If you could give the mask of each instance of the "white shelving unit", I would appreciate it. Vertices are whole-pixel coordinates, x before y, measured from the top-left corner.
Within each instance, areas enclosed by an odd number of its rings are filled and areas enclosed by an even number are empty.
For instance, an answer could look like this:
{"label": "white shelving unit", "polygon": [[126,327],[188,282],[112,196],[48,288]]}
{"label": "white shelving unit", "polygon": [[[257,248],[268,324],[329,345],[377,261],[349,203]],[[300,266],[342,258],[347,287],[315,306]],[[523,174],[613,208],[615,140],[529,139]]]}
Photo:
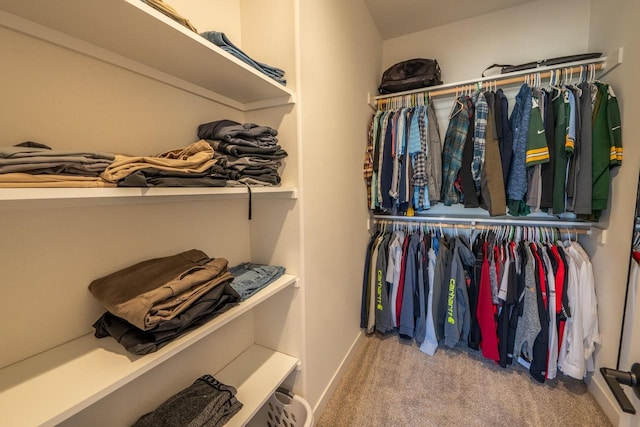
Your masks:
{"label": "white shelving unit", "polygon": [[[35,221],[46,226],[35,238],[48,257],[47,266],[71,271],[70,279],[48,281],[46,269],[32,268],[28,280],[10,275],[0,286],[19,299],[34,297],[35,306],[20,311],[48,310],[75,314],[64,317],[59,326],[42,324],[28,332],[30,325],[13,325],[31,335],[25,345],[17,345],[22,338],[12,334],[4,345],[21,347],[9,354],[8,365],[0,369],[0,426],[82,424],[84,419],[99,420],[104,425],[124,424],[178,390],[173,389],[178,380],[162,376],[185,359],[236,389],[243,408],[228,425],[245,425],[301,362],[299,346],[257,326],[266,322],[275,331],[284,335],[299,331],[297,292],[282,292],[298,283],[298,278],[288,273],[248,299],[153,353],[141,356],[130,354],[113,338],[98,339],[84,330],[69,333],[65,327],[85,325],[92,315],[90,307],[76,305],[96,302],[87,297],[86,276],[74,271],[72,255],[57,247],[57,230],[64,230],[66,251],[81,248],[83,262],[93,270],[91,251],[92,228],[107,230],[122,226],[131,228],[132,238],[143,243],[153,228],[131,226],[141,213],[155,217],[160,211],[165,223],[181,223],[183,212],[196,212],[200,207],[208,216],[202,232],[169,230],[179,242],[167,242],[166,251],[181,247],[187,234],[195,246],[203,245],[219,250],[230,243],[235,258],[272,260],[297,270],[295,249],[281,247],[280,239],[295,237],[297,220],[288,213],[298,196],[294,180],[279,187],[251,187],[251,195],[264,217],[249,224],[238,220],[237,210],[249,196],[247,187],[197,188],[0,188],[0,214],[15,219],[27,228]],[[189,104],[202,108],[202,98],[213,102],[204,105],[213,115],[226,110],[251,122],[263,117],[263,109],[290,105],[296,101],[293,91],[263,74],[139,0],[61,0],[53,2],[25,2],[21,0],[0,0],[0,27],[38,39],[28,45],[37,52],[56,53],[58,46],[96,60],[91,63],[109,75],[113,71],[102,62],[128,71],[129,77],[117,75],[129,84],[141,76],[186,92]],[[128,413],[115,414],[110,402],[143,392],[150,371],[162,378],[154,396],[138,406],[132,403]],[[95,206],[103,207],[117,218],[106,226],[97,220],[84,229],[76,231],[74,218],[86,219],[86,212],[96,213]],[[227,339],[237,332],[244,338],[228,344],[211,361],[201,350],[221,336]],[[3,245],[1,254],[18,254],[34,243],[29,233]],[[144,258],[147,247],[135,249],[115,239],[106,243],[109,248],[122,243],[125,257]],[[95,255],[95,270],[118,264],[107,256]],[[215,228],[227,222],[230,227],[245,227],[237,237],[233,232],[216,233]],[[29,134],[29,121],[22,115],[15,118],[22,134]],[[291,109],[276,109],[269,116],[276,124]],[[129,205],[144,205],[172,203],[171,209],[137,206],[129,212]],[[5,269],[27,269],[21,258]],[[79,89],[82,96],[93,96],[90,86]],[[220,201],[221,209],[212,216],[212,202]],[[184,116],[170,126],[186,127]],[[47,295],[52,288],[56,294],[50,307]],[[295,137],[290,136],[290,150],[296,151]],[[43,344],[37,340],[50,335],[55,337]],[[102,80],[88,80],[96,87],[102,87]],[[83,120],[84,111],[69,111]],[[297,135],[290,124],[285,134]],[[18,64],[11,72],[20,77]],[[259,225],[271,219],[268,229]],[[5,82],[11,84],[11,73]]]}
{"label": "white shelving unit", "polygon": [[0,4],[0,25],[79,52],[133,71],[234,108],[243,111],[294,103],[294,95],[292,91],[243,62],[192,31],[138,0],[101,1],[97,0],[57,0],[53,2],[28,2],[21,0],[3,0]]}
{"label": "white shelving unit", "polygon": [[[219,329],[296,282],[297,278],[291,275],[284,275],[279,279],[240,304],[216,317],[206,324],[179,338],[154,353],[141,356],[130,354],[112,338],[98,339],[90,334],[69,342],[0,370],[0,426],[15,426],[56,425],[131,381]],[[248,420],[293,369],[297,363],[297,359],[254,344],[215,377],[221,381],[237,387],[239,400],[245,404],[242,419]],[[38,402],[33,411],[25,412],[22,406],[25,401]]]}

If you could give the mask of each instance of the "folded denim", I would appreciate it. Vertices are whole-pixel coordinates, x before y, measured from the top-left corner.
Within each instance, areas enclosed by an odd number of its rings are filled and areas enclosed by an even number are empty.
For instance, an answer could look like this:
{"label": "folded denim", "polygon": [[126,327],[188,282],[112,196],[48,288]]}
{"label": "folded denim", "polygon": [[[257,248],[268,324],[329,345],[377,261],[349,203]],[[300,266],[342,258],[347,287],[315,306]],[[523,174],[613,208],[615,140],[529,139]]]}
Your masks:
{"label": "folded denim", "polygon": [[228,269],[234,278],[230,285],[236,290],[243,300],[248,298],[274,281],[280,277],[285,273],[285,267],[268,265],[246,262]]}
{"label": "folded denim", "polygon": [[212,376],[207,374],[199,378],[188,387],[175,394],[166,400],[154,410],[140,417],[132,427],[169,427],[184,426],[188,427],[207,426],[222,426],[242,408],[243,404],[235,398],[237,391],[233,386],[223,384]]}
{"label": "folded denim", "polygon": [[207,31],[200,34],[203,37],[232,55],[266,75],[284,85],[286,81],[283,77],[285,73],[282,69],[259,62],[251,58],[245,53],[234,45],[227,37],[224,33],[215,31]]}

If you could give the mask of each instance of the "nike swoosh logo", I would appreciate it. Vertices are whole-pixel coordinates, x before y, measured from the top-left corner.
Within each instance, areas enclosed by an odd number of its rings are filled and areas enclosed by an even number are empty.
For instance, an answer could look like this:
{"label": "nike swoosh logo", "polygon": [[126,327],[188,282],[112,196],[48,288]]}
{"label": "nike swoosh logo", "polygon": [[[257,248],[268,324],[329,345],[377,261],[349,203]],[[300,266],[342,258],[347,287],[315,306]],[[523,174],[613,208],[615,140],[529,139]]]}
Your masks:
{"label": "nike swoosh logo", "polygon": [[617,126],[615,127],[614,127],[610,130],[614,131],[621,128],[621,126]]}
{"label": "nike swoosh logo", "polygon": [[539,135],[545,132],[545,130],[538,130],[537,133]]}

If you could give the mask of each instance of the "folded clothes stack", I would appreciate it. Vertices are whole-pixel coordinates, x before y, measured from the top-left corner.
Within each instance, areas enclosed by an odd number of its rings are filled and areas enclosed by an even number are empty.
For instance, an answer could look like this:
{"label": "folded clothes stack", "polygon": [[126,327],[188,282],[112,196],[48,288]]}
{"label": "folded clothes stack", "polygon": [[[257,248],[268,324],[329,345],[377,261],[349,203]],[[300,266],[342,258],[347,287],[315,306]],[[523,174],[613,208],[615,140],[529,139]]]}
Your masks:
{"label": "folded clothes stack", "polygon": [[225,51],[246,63],[267,76],[280,83],[286,86],[285,71],[279,68],[254,60],[232,43],[224,33],[215,31],[207,31],[200,34],[200,35]]}
{"label": "folded clothes stack", "polygon": [[203,124],[198,127],[198,137],[206,141],[215,150],[214,157],[229,176],[231,180],[250,185],[275,186],[280,184],[281,180],[279,169],[282,165],[281,160],[285,158],[287,154],[278,143],[277,130],[266,126],[261,126],[251,123],[242,124],[229,120],[220,120]]}
{"label": "folded clothes stack", "polygon": [[176,338],[208,321],[237,304],[240,300],[240,295],[230,286],[233,276],[227,269],[228,261],[223,258],[211,258],[201,250],[193,249],[174,255],[146,260],[95,280],[88,287],[93,296],[108,310],[93,325],[96,337],[101,338],[111,336],[130,352],[136,354],[146,354],[156,351]]}
{"label": "folded clothes stack", "polygon": [[182,148],[160,153],[153,156],[129,156],[117,154],[114,161],[101,175],[104,180],[116,184],[120,187],[223,187],[230,178],[222,166],[218,165],[218,160],[214,159],[214,149],[205,141],[201,140]]}
{"label": "folded clothes stack", "polygon": [[28,141],[12,146],[0,147],[0,187],[95,187],[114,186],[100,178],[101,173],[112,164],[115,158],[114,154],[106,153],[79,151],[57,151],[46,145],[36,142]]}
{"label": "folded clothes stack", "polygon": [[134,423],[132,427],[170,427],[183,426],[198,427],[202,426],[215,427],[221,427],[242,408],[243,404],[236,398],[236,388],[223,384],[212,376],[207,374],[200,377],[193,384],[167,399],[153,411],[142,416]]}

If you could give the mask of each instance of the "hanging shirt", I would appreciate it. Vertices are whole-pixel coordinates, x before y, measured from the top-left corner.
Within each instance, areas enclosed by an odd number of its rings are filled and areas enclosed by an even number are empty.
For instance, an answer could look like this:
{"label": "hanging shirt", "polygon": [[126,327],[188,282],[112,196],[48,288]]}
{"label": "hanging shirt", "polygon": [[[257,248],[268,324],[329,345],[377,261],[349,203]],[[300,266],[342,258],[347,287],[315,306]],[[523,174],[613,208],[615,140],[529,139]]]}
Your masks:
{"label": "hanging shirt", "polygon": [[547,307],[549,314],[549,323],[548,358],[546,374],[546,379],[555,379],[557,372],[558,350],[558,333],[556,323],[556,301],[555,274],[548,252],[548,248],[542,245],[542,261],[544,262],[546,269],[547,291],[548,303]]}
{"label": "hanging shirt", "polygon": [[438,122],[433,101],[430,97],[427,109],[427,119],[425,122],[426,129],[420,128],[421,134],[424,130],[426,134],[428,148],[427,165],[428,197],[432,203],[440,201],[441,190],[442,186],[442,144]]}
{"label": "hanging shirt", "polygon": [[393,324],[391,318],[391,312],[388,297],[390,284],[386,278],[386,273],[389,269],[389,244],[391,237],[391,233],[384,233],[378,247],[378,263],[376,267],[376,275],[373,282],[371,307],[374,307],[375,317],[375,329],[381,333],[385,333],[393,329]]}
{"label": "hanging shirt", "polygon": [[580,123],[580,156],[577,160],[579,163],[577,174],[575,179],[576,183],[576,187],[574,197],[574,213],[578,215],[590,215],[592,212],[591,206],[592,200],[592,119],[591,96],[590,83],[584,81],[580,86],[581,90],[580,103],[581,120]]}
{"label": "hanging shirt", "polygon": [[461,166],[463,149],[467,134],[469,125],[468,111],[465,96],[460,96],[453,105],[449,123],[444,142],[442,160],[442,174],[443,178],[442,187],[442,202],[448,206],[459,203],[460,199],[460,195],[455,188],[455,183]]}
{"label": "hanging shirt", "polygon": [[592,162],[592,209],[597,219],[601,213],[607,206],[609,196],[610,176],[610,170],[621,165],[622,157],[621,125],[619,108],[617,98],[610,86],[599,83],[595,83],[599,90],[598,95],[600,99],[599,106],[594,112],[593,136],[592,143],[593,153]]}
{"label": "hanging shirt", "polygon": [[532,106],[529,120],[528,135],[526,147],[526,166],[530,167],[537,164],[545,163],[549,161],[549,153],[542,116],[537,99],[533,97],[531,99]]}
{"label": "hanging shirt", "polygon": [[400,230],[396,230],[393,234],[389,248],[389,259],[386,272],[386,281],[391,283],[390,298],[390,309],[392,321],[392,325],[396,327],[398,326],[397,319],[396,306],[395,302],[398,297],[398,289],[399,285],[402,259],[403,248],[405,237],[404,232]]}
{"label": "hanging shirt", "polygon": [[475,108],[474,113],[473,157],[471,167],[473,179],[477,192],[480,192],[481,182],[481,171],[483,167],[485,158],[485,138],[489,107],[484,93],[478,93],[473,98]]}
{"label": "hanging shirt", "polygon": [[420,350],[428,355],[433,356],[438,348],[438,342],[435,331],[434,312],[434,285],[436,261],[436,254],[433,248],[430,248],[428,252],[428,270],[429,290],[427,302],[426,327],[426,331],[424,341],[420,346]]}
{"label": "hanging shirt", "polygon": [[502,89],[498,89],[496,92],[496,113],[495,118],[496,122],[503,177],[504,182],[505,194],[507,189],[513,154],[513,135],[511,126],[508,117],[508,100]]}
{"label": "hanging shirt", "polygon": [[567,147],[570,111],[569,100],[569,96],[566,90],[562,90],[559,94],[554,95],[555,98],[553,103],[555,126],[555,144],[553,190],[553,214],[559,214],[565,211],[566,174],[567,166]]}
{"label": "hanging shirt", "polygon": [[485,159],[481,172],[481,186],[480,190],[481,196],[481,206],[488,211],[491,216],[506,215],[506,203],[499,144],[494,109],[497,104],[495,101],[495,94],[491,93],[486,93],[487,102],[489,109],[489,113],[487,117],[485,147]]}
{"label": "hanging shirt", "polygon": [[493,257],[493,252],[489,246],[488,242],[485,242],[483,246],[484,255],[483,260],[478,298],[477,315],[479,325],[481,332],[481,342],[480,346],[484,357],[498,362],[500,358],[498,350],[497,327],[495,316],[495,307],[492,296],[490,274],[489,270],[490,266],[489,259]]}
{"label": "hanging shirt", "polygon": [[527,191],[526,157],[528,130],[532,103],[531,98],[531,89],[527,84],[523,84],[516,98],[516,103],[509,120],[510,125],[513,132],[513,157],[507,186],[509,213],[512,215],[525,215],[529,213],[524,202],[524,197]]}

